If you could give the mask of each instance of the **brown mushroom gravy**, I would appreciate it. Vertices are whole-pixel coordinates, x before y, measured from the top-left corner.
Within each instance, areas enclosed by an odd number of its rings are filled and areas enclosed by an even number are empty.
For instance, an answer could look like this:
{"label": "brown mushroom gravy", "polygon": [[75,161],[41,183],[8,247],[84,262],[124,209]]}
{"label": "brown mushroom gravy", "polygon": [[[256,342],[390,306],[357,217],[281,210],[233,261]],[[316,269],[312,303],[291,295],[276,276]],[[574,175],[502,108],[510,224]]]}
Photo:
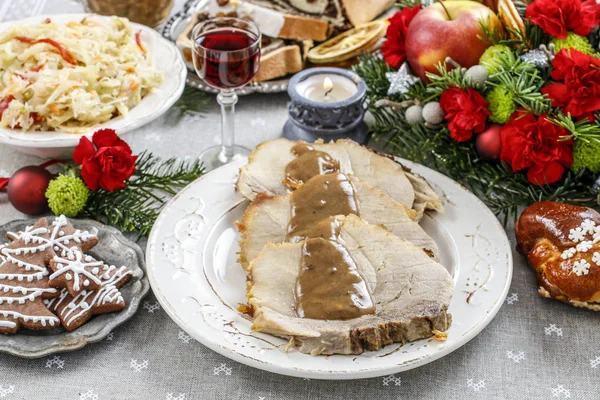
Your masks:
{"label": "brown mushroom gravy", "polygon": [[315,149],[306,143],[300,142],[290,149],[296,157],[291,162],[286,165],[285,172],[286,177],[284,183],[292,188],[296,188],[302,184],[308,182],[309,179],[315,176],[331,173],[339,171],[339,162],[326,153]]}
{"label": "brown mushroom gravy", "polygon": [[325,320],[344,320],[357,318],[363,315],[375,313],[375,305],[365,281],[358,271],[356,264],[343,244],[337,241],[320,238],[309,238],[304,242],[299,273],[295,286],[296,308],[297,315],[301,318],[307,318]]}
{"label": "brown mushroom gravy", "polygon": [[366,282],[359,272],[355,263],[340,237],[340,223],[332,217],[339,215],[359,214],[358,203],[354,187],[346,174],[332,173],[313,177],[291,194],[291,218],[288,226],[287,241],[294,242],[304,241],[298,275],[295,288],[296,308],[297,315],[302,318],[337,320],[351,319],[375,312],[375,305]]}
{"label": "brown mushroom gravy", "polygon": [[346,175],[338,173],[316,176],[308,181],[291,194],[291,218],[288,226],[287,241],[296,242],[309,237],[315,237],[312,231],[317,223],[323,220],[336,215],[347,215],[352,214],[359,215],[358,206],[354,187]]}

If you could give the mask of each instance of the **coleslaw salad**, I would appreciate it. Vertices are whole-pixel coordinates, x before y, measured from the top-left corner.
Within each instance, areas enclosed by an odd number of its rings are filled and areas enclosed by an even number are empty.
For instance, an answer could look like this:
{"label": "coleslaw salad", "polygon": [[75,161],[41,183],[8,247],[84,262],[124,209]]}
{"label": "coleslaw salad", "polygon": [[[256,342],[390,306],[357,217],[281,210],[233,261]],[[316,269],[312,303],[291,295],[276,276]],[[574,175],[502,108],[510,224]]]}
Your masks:
{"label": "coleslaw salad", "polygon": [[115,17],[99,19],[87,16],[78,21],[55,23],[50,18],[39,24],[16,24],[0,33],[0,127],[25,131],[46,131],[57,130],[74,133],[84,133],[92,126],[104,123],[118,116],[127,116],[129,110],[138,105],[145,96],[161,85],[164,76],[155,68],[153,58],[148,46],[144,45],[139,31],[135,32],[128,20]]}

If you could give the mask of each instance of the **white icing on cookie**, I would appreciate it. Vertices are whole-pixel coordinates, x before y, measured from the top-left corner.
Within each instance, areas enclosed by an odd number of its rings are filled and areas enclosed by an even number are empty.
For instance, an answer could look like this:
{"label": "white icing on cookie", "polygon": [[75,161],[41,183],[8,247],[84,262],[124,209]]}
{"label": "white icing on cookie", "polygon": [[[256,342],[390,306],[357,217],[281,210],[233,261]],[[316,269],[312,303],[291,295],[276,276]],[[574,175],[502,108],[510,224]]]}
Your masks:
{"label": "white icing on cookie", "polygon": [[[49,276],[51,280],[55,279],[64,273],[66,279],[70,280],[70,278],[65,274],[72,273],[73,283],[73,289],[77,291],[81,290],[80,281],[80,275],[87,277],[98,285],[101,284],[101,280],[96,276],[87,270],[87,268],[103,266],[101,265],[105,264],[101,261],[94,261],[88,262],[84,261],[84,257],[83,253],[75,248],[71,248],[71,254],[73,259],[63,258],[55,255],[54,260],[56,263],[56,271]],[[90,282],[86,279],[84,282],[84,286],[89,286]]]}
{"label": "white icing on cookie", "polygon": [[[88,290],[83,290],[75,296],[73,298],[66,289],[61,290],[61,295],[57,298],[45,300],[45,304],[51,311],[58,312],[65,325],[69,326],[92,308],[97,306],[101,306],[108,303],[112,303],[119,304],[125,302],[116,285],[132,272],[125,267],[121,267],[107,280],[102,282],[100,289],[92,291]],[[72,299],[59,312],[59,307],[68,297]]]}

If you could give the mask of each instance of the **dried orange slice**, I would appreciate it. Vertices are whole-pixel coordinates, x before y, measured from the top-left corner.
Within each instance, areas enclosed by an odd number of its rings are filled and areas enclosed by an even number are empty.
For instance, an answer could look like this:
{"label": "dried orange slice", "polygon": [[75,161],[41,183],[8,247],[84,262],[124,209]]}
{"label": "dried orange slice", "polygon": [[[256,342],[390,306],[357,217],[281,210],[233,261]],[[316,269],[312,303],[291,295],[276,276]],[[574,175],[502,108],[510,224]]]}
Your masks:
{"label": "dried orange slice", "polygon": [[358,56],[362,51],[367,51],[373,47],[379,39],[385,35],[388,24],[387,20],[377,20],[356,27],[337,36],[315,47],[308,52],[308,58],[311,63],[318,64],[333,63],[343,61]]}

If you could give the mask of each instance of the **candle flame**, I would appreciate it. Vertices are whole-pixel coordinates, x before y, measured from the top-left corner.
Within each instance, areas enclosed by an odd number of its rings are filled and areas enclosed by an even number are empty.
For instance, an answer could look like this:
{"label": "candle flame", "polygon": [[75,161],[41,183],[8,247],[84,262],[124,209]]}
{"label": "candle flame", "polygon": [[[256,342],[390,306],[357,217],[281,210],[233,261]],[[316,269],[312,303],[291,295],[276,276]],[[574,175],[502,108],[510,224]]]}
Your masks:
{"label": "candle flame", "polygon": [[333,84],[332,80],[328,77],[325,77],[323,84],[323,87],[326,93],[332,90],[334,85]]}

